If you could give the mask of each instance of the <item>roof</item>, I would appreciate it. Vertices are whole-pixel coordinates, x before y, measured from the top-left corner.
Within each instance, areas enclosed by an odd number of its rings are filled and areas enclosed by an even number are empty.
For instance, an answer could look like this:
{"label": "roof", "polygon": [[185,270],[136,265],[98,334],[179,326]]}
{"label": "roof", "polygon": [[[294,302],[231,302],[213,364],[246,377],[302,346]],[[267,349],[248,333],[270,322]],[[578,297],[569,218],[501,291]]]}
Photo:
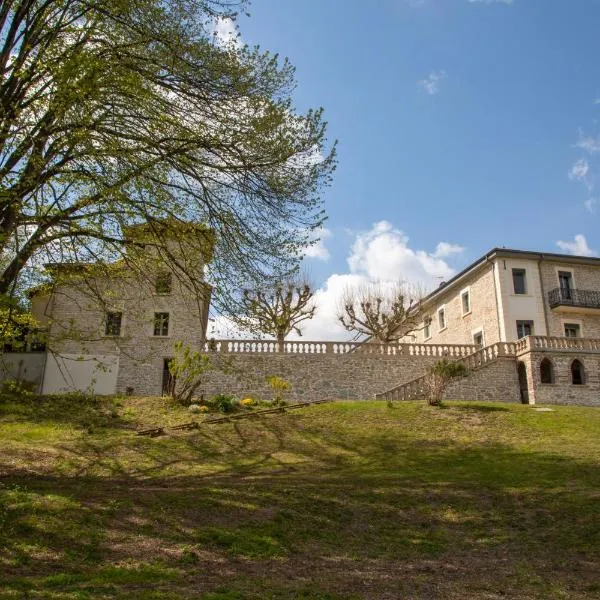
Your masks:
{"label": "roof", "polygon": [[444,282],[435,290],[426,296],[421,301],[421,305],[428,302],[433,299],[439,294],[445,292],[451,287],[467,276],[475,272],[493,259],[498,258],[521,258],[535,260],[546,260],[574,264],[586,264],[600,267],[600,258],[570,255],[535,251],[500,248],[494,248],[469,265],[446,282]]}

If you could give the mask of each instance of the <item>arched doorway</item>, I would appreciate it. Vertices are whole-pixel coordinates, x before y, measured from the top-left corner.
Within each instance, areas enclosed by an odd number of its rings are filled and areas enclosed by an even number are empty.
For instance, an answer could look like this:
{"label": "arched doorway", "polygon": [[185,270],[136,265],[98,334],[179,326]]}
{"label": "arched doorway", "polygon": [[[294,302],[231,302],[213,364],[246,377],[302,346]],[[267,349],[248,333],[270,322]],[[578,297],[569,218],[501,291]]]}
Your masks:
{"label": "arched doorway", "polygon": [[571,363],[571,383],[574,385],[585,385],[585,371],[582,362],[576,359]]}
{"label": "arched doorway", "polygon": [[523,362],[519,361],[517,366],[518,368],[518,376],[521,402],[524,404],[529,404],[528,384],[526,367]]}

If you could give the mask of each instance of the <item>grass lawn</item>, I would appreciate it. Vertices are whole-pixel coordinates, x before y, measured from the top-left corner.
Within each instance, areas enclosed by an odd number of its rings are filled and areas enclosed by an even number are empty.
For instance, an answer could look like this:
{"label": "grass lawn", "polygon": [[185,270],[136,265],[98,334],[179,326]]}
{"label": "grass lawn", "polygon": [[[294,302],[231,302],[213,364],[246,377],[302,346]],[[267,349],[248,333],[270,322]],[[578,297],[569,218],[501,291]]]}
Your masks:
{"label": "grass lawn", "polygon": [[408,402],[390,407],[376,402],[340,402],[233,423],[202,426],[198,431],[174,433],[153,439],[135,436],[135,427],[190,421],[189,413],[159,398],[22,400],[0,396],[0,598],[69,600],[91,598],[238,600],[253,599],[312,600],[434,598],[465,599],[600,598],[600,408],[556,407],[554,412],[539,412],[522,405],[454,402],[439,410],[420,402]]}

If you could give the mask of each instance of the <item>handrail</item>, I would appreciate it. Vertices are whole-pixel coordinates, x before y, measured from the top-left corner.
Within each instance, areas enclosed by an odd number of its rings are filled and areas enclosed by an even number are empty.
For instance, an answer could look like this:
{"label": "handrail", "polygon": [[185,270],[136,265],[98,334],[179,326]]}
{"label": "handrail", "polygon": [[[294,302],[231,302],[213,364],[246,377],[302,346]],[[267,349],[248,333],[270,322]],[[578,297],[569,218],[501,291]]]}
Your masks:
{"label": "handrail", "polygon": [[573,289],[565,287],[560,287],[552,289],[548,293],[548,301],[551,309],[561,305],[581,307],[594,308],[600,309],[600,291],[592,290]]}
{"label": "handrail", "polygon": [[243,340],[222,339],[218,340],[208,340],[203,345],[203,351],[224,354],[240,354],[244,353],[259,354],[328,354],[339,355],[353,353],[373,355],[404,356],[425,356],[458,358],[467,356],[477,349],[476,345],[453,344],[420,344],[394,343],[384,344],[368,342],[294,341],[286,341],[281,345],[272,340]]}
{"label": "handrail", "polygon": [[[513,357],[516,353],[516,344],[511,342],[499,342],[480,349],[471,354],[464,357],[458,358],[455,362],[464,364],[469,371],[476,370],[493,361],[500,357]],[[385,392],[375,395],[375,399],[396,400],[404,400],[417,398],[423,393],[427,376],[425,375],[400,385]]]}

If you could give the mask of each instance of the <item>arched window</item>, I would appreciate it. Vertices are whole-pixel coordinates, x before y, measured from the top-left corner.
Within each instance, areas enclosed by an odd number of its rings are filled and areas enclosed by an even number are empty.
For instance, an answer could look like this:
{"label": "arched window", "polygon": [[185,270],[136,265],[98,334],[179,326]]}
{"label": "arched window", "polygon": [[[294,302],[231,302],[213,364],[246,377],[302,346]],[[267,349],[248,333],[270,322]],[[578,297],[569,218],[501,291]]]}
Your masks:
{"label": "arched window", "polygon": [[576,358],[571,364],[571,376],[572,384],[577,385],[581,385],[585,383],[585,376],[584,367],[582,363]]}
{"label": "arched window", "polygon": [[554,383],[554,370],[553,365],[550,359],[544,358],[540,364],[540,375],[541,383],[550,384]]}

